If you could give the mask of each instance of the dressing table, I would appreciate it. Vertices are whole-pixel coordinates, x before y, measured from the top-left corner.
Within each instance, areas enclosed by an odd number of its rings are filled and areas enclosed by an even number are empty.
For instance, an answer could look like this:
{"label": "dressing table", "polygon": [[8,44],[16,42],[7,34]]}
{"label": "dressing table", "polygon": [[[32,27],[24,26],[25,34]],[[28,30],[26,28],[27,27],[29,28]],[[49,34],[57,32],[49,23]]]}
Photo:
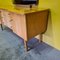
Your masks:
{"label": "dressing table", "polygon": [[6,10],[7,9],[3,10],[5,9],[0,9],[1,10],[1,14],[2,18],[1,18],[3,21],[4,25],[5,25],[11,29],[13,30],[13,32],[24,39],[24,45],[26,49],[27,52],[28,50],[27,42],[29,41],[29,40],[37,35],[41,36],[40,37],[40,40],[38,41],[42,42],[43,33],[45,32],[47,28],[48,18],[49,13],[49,9],[44,9],[30,10],[23,10],[25,11],[21,10],[8,10],[10,9]]}

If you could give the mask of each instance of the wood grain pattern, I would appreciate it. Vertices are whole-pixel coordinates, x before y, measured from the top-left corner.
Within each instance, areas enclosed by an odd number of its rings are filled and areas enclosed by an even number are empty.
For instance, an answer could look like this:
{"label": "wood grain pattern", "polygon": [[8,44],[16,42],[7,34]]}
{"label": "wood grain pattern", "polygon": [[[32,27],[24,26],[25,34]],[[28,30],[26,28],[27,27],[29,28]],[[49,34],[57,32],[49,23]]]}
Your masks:
{"label": "wood grain pattern", "polygon": [[11,23],[13,32],[17,34],[17,35],[21,37],[25,40],[27,40],[27,35],[26,26],[26,22],[25,15],[24,14],[20,14],[10,13],[11,19],[12,19]]}
{"label": "wood grain pattern", "polygon": [[47,28],[47,24],[48,20],[47,17],[48,19],[48,12],[50,11],[47,10],[43,10],[45,11],[40,11],[32,13],[26,14],[26,18],[27,28],[27,33],[28,39],[29,39],[39,34],[41,34],[45,32]]}

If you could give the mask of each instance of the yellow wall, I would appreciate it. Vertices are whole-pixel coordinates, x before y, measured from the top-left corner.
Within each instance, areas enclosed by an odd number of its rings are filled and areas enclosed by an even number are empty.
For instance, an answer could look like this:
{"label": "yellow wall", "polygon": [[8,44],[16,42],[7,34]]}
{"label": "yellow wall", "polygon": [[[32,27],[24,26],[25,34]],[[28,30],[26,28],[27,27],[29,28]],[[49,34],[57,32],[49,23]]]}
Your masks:
{"label": "yellow wall", "polygon": [[[60,0],[39,0],[39,6],[37,7],[42,8],[49,8],[51,11],[51,16],[49,17],[48,28],[46,32],[43,37],[43,40],[47,43],[56,48],[60,50],[60,27],[59,29],[60,25]],[[8,8],[12,10],[14,7],[12,3],[12,0],[0,0],[0,8],[8,9],[6,8]]]}
{"label": "yellow wall", "polygon": [[10,9],[12,11],[14,7],[13,2],[12,1],[14,0],[0,0],[0,8],[6,9],[9,10]]}
{"label": "yellow wall", "polygon": [[51,16],[49,17],[48,28],[45,34],[44,33],[44,37],[43,40],[47,43],[56,48],[60,50],[60,0],[40,0],[39,3],[39,7],[42,8],[49,8],[51,11]]}
{"label": "yellow wall", "polygon": [[0,0],[0,5],[2,6],[6,6],[4,7],[14,5],[12,4],[13,2],[12,1],[14,0]]}

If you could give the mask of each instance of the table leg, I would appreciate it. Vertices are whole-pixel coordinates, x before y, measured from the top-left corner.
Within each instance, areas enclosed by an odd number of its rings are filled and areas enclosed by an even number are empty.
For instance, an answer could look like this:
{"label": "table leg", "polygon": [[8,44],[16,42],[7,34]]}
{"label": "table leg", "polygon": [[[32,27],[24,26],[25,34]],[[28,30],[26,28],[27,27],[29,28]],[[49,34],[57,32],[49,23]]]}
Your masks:
{"label": "table leg", "polygon": [[1,23],[1,28],[3,31],[3,27]]}
{"label": "table leg", "polygon": [[42,42],[43,39],[43,35],[41,33],[40,36],[39,42]]}
{"label": "table leg", "polygon": [[24,46],[26,51],[28,51],[27,41],[24,41]]}

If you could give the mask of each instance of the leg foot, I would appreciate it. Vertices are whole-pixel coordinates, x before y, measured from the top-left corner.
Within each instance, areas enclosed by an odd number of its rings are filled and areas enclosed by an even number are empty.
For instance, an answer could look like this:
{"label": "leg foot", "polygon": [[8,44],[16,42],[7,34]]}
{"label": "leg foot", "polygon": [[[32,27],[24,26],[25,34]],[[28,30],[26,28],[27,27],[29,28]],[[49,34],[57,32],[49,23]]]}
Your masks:
{"label": "leg foot", "polygon": [[40,34],[40,38],[39,42],[42,42],[43,38],[42,40],[43,37],[42,34]]}
{"label": "leg foot", "polygon": [[1,28],[3,32],[3,27],[1,23]]}
{"label": "leg foot", "polygon": [[24,41],[24,46],[26,51],[28,51],[27,41]]}

